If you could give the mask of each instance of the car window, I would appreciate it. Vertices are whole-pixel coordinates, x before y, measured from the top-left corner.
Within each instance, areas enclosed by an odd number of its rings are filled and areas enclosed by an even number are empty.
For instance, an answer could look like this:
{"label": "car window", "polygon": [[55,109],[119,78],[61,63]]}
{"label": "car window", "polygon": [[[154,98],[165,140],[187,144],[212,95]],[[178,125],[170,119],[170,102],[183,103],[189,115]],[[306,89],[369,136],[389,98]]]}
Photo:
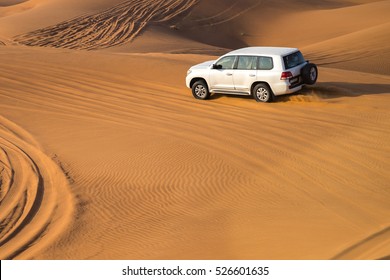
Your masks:
{"label": "car window", "polygon": [[258,69],[261,70],[269,70],[273,69],[274,65],[273,66],[273,61],[272,57],[259,57],[258,64]]}
{"label": "car window", "polygon": [[217,65],[223,68],[220,69],[233,69],[233,67],[235,60],[236,57],[234,56],[228,56],[220,59],[216,64]]}
{"label": "car window", "polygon": [[257,57],[253,56],[239,56],[238,59],[237,69],[240,70],[252,70],[256,69],[256,63]]}
{"label": "car window", "polygon": [[285,69],[289,69],[297,66],[304,63],[305,61],[303,56],[301,52],[299,51],[298,51],[284,57],[283,58],[285,66]]}

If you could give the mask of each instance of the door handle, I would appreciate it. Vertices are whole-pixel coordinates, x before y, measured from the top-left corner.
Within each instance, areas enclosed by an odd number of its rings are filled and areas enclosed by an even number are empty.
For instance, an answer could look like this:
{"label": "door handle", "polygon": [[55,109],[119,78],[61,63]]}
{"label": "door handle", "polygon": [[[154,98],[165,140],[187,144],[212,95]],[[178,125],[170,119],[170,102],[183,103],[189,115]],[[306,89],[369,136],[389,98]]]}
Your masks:
{"label": "door handle", "polygon": [[234,74],[230,73],[226,73],[227,76],[232,76]]}
{"label": "door handle", "polygon": [[250,77],[256,77],[256,75],[254,74],[249,74]]}

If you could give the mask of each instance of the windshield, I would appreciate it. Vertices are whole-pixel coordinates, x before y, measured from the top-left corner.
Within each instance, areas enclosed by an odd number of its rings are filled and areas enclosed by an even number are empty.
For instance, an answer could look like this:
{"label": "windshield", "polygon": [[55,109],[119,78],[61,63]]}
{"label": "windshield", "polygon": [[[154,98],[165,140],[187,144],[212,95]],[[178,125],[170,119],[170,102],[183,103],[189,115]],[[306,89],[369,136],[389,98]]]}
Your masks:
{"label": "windshield", "polygon": [[305,63],[305,60],[301,52],[299,51],[298,51],[291,54],[284,57],[283,56],[285,67],[285,69],[289,69]]}

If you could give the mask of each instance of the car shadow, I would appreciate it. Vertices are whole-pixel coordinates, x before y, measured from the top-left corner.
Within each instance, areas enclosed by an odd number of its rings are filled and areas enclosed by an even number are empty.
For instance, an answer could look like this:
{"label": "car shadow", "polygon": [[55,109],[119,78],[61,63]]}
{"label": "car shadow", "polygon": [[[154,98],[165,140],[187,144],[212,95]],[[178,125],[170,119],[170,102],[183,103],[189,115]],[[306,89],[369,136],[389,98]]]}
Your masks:
{"label": "car shadow", "polygon": [[212,100],[216,100],[221,98],[226,97],[234,99],[253,99],[253,97],[248,95],[240,95],[226,94],[214,93],[212,94],[211,94],[209,99]]}
{"label": "car shadow", "polygon": [[[363,95],[382,94],[390,94],[390,84],[374,84],[358,83],[336,82],[319,82],[315,85],[311,86],[306,86],[299,91],[293,94],[283,95],[277,97],[275,102],[286,102],[303,99],[320,101],[326,99],[331,99],[343,97],[354,97]],[[209,100],[217,100],[221,98],[238,99],[243,99],[254,100],[252,96],[236,95],[228,95],[216,93],[212,93]]]}

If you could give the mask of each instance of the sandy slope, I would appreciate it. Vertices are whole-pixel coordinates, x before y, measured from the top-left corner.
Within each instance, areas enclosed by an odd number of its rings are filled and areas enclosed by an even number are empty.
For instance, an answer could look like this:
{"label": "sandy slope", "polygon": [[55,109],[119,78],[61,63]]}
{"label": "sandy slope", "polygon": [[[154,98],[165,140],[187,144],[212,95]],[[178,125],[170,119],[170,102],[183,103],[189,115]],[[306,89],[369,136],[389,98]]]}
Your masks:
{"label": "sandy slope", "polygon": [[[0,258],[81,259],[369,259],[389,258],[390,253],[390,176],[388,172],[390,165],[390,80],[388,64],[388,1],[323,1],[321,5],[302,0],[297,7],[289,1],[235,1],[231,0],[165,1],[167,9],[147,1],[62,1],[29,0],[22,3],[7,0],[8,6],[0,7],[0,42],[0,58]],[[297,45],[315,62],[321,63],[319,83],[296,95],[281,97],[277,103],[259,104],[249,98],[214,95],[210,101],[195,101],[183,83],[188,66],[216,57],[194,53],[216,54],[227,48],[246,44],[264,44]],[[280,29],[288,18],[297,29],[305,28],[305,37],[288,36],[288,30]],[[259,11],[273,11],[275,16],[264,22],[257,21]],[[309,29],[296,18],[317,19]],[[15,46],[16,42],[29,45],[56,46],[43,48]],[[52,15],[35,23],[33,19],[50,11]],[[104,52],[72,50],[68,48],[105,49]],[[271,33],[273,27],[281,31],[283,36]],[[147,25],[135,26],[139,18]],[[61,6],[64,14],[54,15]]]}
{"label": "sandy slope", "polygon": [[57,238],[60,233],[68,227],[73,216],[73,201],[68,184],[63,172],[55,162],[46,156],[31,135],[23,129],[5,118],[1,117],[0,136],[0,180],[1,184],[0,225],[1,230],[0,239],[1,252],[0,258],[5,259],[17,257],[30,258]]}
{"label": "sandy slope", "polygon": [[22,44],[30,46],[42,46],[57,47],[75,49],[98,49],[111,47],[130,42],[151,22],[164,22],[168,21],[187,10],[195,4],[197,0],[185,0],[153,1],[134,0],[130,1],[126,1],[104,11],[94,14],[81,16],[61,23],[57,25],[51,26],[16,37],[16,41]]}

